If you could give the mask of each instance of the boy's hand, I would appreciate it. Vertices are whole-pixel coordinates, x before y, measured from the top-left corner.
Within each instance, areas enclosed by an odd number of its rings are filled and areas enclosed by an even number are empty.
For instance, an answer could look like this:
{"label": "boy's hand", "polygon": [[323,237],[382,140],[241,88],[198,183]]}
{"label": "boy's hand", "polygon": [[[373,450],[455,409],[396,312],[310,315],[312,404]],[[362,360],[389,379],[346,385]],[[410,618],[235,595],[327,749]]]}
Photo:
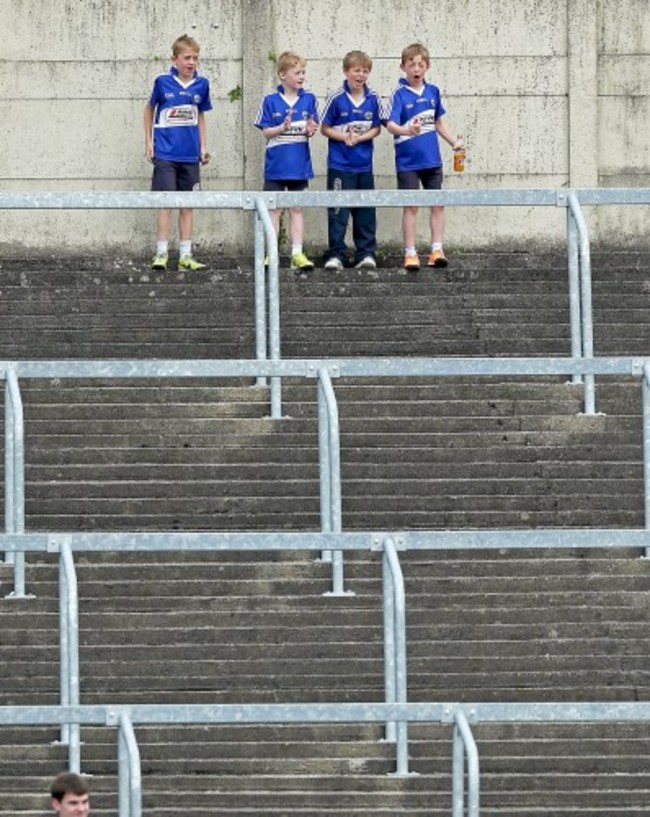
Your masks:
{"label": "boy's hand", "polygon": [[357,130],[353,127],[348,127],[346,134],[346,145],[350,147],[354,147],[357,143],[359,139],[359,134]]}
{"label": "boy's hand", "polygon": [[292,125],[292,118],[291,113],[287,114],[281,126],[281,133],[287,132],[291,127]]}
{"label": "boy's hand", "polygon": [[413,121],[409,128],[409,132],[413,135],[419,135],[421,132],[421,125],[420,121],[417,116]]}
{"label": "boy's hand", "polygon": [[203,151],[200,156],[200,161],[201,165],[205,165],[209,164],[211,158],[211,154],[207,151]]}
{"label": "boy's hand", "polygon": [[311,115],[307,123],[306,128],[306,132],[308,137],[312,137],[317,131],[318,127],[317,123],[316,123],[313,115]]}

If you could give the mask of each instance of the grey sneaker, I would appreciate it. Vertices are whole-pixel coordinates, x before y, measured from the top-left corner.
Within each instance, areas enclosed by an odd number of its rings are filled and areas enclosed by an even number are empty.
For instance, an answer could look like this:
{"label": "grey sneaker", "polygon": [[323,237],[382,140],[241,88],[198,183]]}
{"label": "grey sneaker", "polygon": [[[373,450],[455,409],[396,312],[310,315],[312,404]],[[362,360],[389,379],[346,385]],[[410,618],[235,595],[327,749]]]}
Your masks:
{"label": "grey sneaker", "polygon": [[340,258],[333,256],[326,261],[324,265],[324,270],[336,271],[343,270],[344,266]]}
{"label": "grey sneaker", "polygon": [[355,266],[356,269],[376,269],[376,261],[372,256],[368,255],[358,262]]}

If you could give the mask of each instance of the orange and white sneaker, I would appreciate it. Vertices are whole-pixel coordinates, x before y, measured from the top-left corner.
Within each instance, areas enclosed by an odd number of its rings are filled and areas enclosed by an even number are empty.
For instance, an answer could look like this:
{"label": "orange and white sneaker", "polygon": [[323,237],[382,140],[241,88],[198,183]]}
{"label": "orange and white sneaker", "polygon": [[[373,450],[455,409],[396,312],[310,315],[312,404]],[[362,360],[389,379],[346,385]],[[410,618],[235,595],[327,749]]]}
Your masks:
{"label": "orange and white sneaker", "polygon": [[432,251],[428,259],[427,267],[431,267],[440,268],[448,266],[448,261],[444,254],[443,249],[438,249]]}
{"label": "orange and white sneaker", "polygon": [[403,266],[405,270],[410,271],[418,271],[420,268],[420,260],[417,254],[406,254],[404,257]]}

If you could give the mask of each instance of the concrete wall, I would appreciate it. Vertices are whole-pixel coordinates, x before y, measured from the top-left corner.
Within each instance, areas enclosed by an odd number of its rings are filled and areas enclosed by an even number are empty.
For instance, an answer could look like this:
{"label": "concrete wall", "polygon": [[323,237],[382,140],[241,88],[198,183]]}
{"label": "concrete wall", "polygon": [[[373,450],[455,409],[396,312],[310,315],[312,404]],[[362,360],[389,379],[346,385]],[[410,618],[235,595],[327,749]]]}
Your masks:
{"label": "concrete wall", "polygon": [[[151,168],[143,159],[142,110],[155,75],[167,69],[170,46],[176,35],[188,30],[202,43],[202,71],[210,77],[215,110],[206,117],[213,162],[203,173],[203,189],[235,190],[260,188],[263,138],[250,124],[262,96],[275,85],[273,55],[289,47],[308,56],[308,81],[321,100],[341,81],[340,57],[352,47],[367,50],[375,60],[371,84],[388,97],[399,76],[399,56],[402,46],[417,39],[427,42],[434,58],[429,77],[441,87],[451,128],[466,135],[469,156],[465,175],[452,174],[448,149],[446,187],[650,186],[650,16],[647,0],[440,0],[432,12],[419,3],[401,0],[366,0],[360,5],[341,0],[215,0],[211,3],[173,0],[0,0],[5,32],[0,87],[4,110],[0,172],[5,191],[148,190]],[[105,248],[148,253],[153,241],[153,212],[86,212],[3,212],[0,251],[4,254],[46,249]],[[447,246],[457,246],[563,240],[563,211],[517,208],[485,209],[447,208]],[[643,241],[649,233],[649,208],[625,207],[587,213],[594,239]],[[250,214],[197,212],[196,239],[206,249],[250,244]],[[376,142],[377,187],[394,187],[392,143],[386,132]],[[399,243],[399,212],[380,213],[380,241],[386,244]],[[318,135],[312,142],[317,189],[324,187],[326,141]],[[315,248],[325,241],[324,213],[309,212],[308,244]]]}

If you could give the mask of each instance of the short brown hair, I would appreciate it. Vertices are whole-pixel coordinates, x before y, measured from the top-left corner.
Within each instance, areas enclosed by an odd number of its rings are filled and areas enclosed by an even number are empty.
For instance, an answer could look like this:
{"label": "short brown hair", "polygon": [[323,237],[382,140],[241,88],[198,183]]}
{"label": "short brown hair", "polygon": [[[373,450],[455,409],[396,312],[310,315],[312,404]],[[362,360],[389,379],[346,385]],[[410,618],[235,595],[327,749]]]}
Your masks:
{"label": "short brown hair", "polygon": [[303,66],[306,65],[306,59],[296,53],[291,51],[284,51],[279,56],[277,60],[277,72],[279,77],[289,69],[299,65]]}
{"label": "short brown hair", "polygon": [[403,49],[401,59],[402,65],[420,55],[426,62],[428,66],[430,63],[430,54],[428,49],[424,44],[417,42],[411,44]]}
{"label": "short brown hair", "polygon": [[200,52],[200,47],[197,41],[186,33],[179,36],[172,45],[172,55],[177,56],[184,50],[192,50],[198,53]]}
{"label": "short brown hair", "polygon": [[56,776],[52,782],[50,789],[51,795],[54,800],[61,802],[66,794],[70,793],[79,796],[89,793],[89,786],[86,778],[78,774],[70,772],[62,772]]}
{"label": "short brown hair", "polygon": [[369,55],[362,51],[358,50],[353,50],[346,54],[343,59],[343,70],[346,71],[356,65],[360,65],[370,71],[372,70],[372,60]]}

